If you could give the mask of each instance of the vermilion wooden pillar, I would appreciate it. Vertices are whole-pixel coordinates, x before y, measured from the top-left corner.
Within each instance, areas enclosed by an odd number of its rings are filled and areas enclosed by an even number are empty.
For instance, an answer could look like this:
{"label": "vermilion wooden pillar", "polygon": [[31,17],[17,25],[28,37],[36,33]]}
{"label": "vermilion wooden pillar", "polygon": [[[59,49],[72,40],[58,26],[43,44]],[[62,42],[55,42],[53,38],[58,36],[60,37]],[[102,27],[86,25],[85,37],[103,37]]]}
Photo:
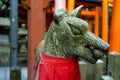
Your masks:
{"label": "vermilion wooden pillar", "polygon": [[27,0],[30,2],[28,2],[31,9],[29,10],[28,11],[28,80],[34,80],[35,68],[36,65],[35,60],[35,50],[37,47],[40,41],[43,40],[43,36],[45,27],[45,18],[46,20],[45,15],[45,10],[42,8],[45,8],[47,6],[48,0]]}
{"label": "vermilion wooden pillar", "polygon": [[110,34],[110,50],[108,51],[115,51],[120,53],[120,35],[119,37],[120,33],[120,14],[119,16],[120,12],[120,0],[114,0],[113,3],[112,17],[112,20]]}
{"label": "vermilion wooden pillar", "polygon": [[95,6],[95,21],[94,25],[95,23],[94,32],[96,36],[99,36],[99,7],[97,6]]}
{"label": "vermilion wooden pillar", "polygon": [[88,19],[89,29],[92,33],[92,20],[90,19]]}
{"label": "vermilion wooden pillar", "polygon": [[107,42],[108,42],[108,1],[106,0],[102,0],[102,39]]}
{"label": "vermilion wooden pillar", "polygon": [[75,7],[75,0],[68,0],[67,5],[67,11],[70,13]]}

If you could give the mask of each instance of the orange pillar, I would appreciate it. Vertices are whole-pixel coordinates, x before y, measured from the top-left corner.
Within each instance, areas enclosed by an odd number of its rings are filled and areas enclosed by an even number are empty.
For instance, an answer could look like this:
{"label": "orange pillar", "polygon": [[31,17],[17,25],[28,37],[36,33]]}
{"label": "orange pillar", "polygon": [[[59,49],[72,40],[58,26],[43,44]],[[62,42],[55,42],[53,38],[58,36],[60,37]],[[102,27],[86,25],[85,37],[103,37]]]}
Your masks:
{"label": "orange pillar", "polygon": [[43,40],[43,37],[45,25],[45,12],[43,8],[46,6],[45,3],[47,1],[41,0],[34,0],[36,1],[32,0],[28,0],[29,2],[30,10],[28,10],[28,80],[34,80],[35,69],[36,65],[35,58],[35,51],[40,41]]}
{"label": "orange pillar", "polygon": [[116,51],[120,53],[120,35],[119,37],[120,33],[120,0],[114,0],[113,3],[112,17],[111,29],[110,34],[110,50],[108,51]]}
{"label": "orange pillar", "polygon": [[94,32],[96,36],[99,36],[99,7],[97,5],[95,8],[95,25]]}
{"label": "orange pillar", "polygon": [[62,8],[66,9],[66,0],[55,0],[55,10],[60,9],[58,8]]}
{"label": "orange pillar", "polygon": [[75,0],[68,0],[67,5],[67,10],[69,14],[75,7]]}
{"label": "orange pillar", "polygon": [[88,19],[89,29],[92,33],[92,20],[90,19]]}
{"label": "orange pillar", "polygon": [[107,42],[108,42],[108,1],[106,0],[102,0],[102,39]]}

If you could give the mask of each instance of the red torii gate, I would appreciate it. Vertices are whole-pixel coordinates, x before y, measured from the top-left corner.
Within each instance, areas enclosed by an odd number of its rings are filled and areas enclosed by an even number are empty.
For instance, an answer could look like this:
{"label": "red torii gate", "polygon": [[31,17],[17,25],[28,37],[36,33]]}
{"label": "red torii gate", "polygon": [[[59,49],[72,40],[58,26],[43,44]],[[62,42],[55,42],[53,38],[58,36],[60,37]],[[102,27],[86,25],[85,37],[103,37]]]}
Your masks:
{"label": "red torii gate", "polygon": [[30,10],[28,10],[28,80],[34,80],[35,68],[36,64],[35,59],[35,51],[40,41],[43,40],[43,37],[45,29],[45,24],[46,26],[45,20],[46,22],[45,18],[46,20],[45,15],[45,11],[44,9],[48,3],[49,0],[44,0],[46,1],[42,0],[34,0],[36,1],[32,0],[28,0],[28,3],[30,7]]}
{"label": "red torii gate", "polygon": [[110,47],[109,51],[115,51],[120,53],[120,35],[119,37],[120,31],[120,14],[119,16],[120,11],[119,6],[120,8],[120,0],[114,0],[113,3],[112,17],[111,25],[110,36]]}

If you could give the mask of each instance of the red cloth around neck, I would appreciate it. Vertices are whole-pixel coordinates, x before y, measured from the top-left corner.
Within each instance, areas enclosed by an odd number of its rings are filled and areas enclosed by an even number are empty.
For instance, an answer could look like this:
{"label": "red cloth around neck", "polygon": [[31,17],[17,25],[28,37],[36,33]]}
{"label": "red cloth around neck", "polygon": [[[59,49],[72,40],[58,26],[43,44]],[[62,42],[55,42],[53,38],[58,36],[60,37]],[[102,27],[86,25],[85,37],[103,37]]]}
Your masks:
{"label": "red cloth around neck", "polygon": [[79,69],[78,58],[59,58],[51,56],[46,55],[44,52],[41,52],[40,55],[41,60],[39,64],[38,75],[38,80],[81,80],[80,71]]}

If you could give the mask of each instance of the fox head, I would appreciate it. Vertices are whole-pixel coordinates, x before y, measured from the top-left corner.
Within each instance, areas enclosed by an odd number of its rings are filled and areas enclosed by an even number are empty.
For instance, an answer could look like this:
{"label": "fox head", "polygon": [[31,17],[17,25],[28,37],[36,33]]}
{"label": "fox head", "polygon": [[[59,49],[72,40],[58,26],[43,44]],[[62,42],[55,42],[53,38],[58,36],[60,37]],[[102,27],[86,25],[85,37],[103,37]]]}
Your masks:
{"label": "fox head", "polygon": [[97,60],[103,57],[103,56],[108,49],[110,45],[105,42],[100,38],[95,35],[91,32],[89,30],[89,26],[87,22],[86,21],[79,18],[79,15],[83,7],[83,4],[75,9],[74,9],[69,15],[65,9],[59,9],[54,13],[53,22],[52,22],[48,31],[45,37],[43,47],[43,51],[47,54],[52,55],[58,57],[62,57],[66,58],[73,57],[81,57],[88,61],[88,62],[92,63],[96,63]]}

